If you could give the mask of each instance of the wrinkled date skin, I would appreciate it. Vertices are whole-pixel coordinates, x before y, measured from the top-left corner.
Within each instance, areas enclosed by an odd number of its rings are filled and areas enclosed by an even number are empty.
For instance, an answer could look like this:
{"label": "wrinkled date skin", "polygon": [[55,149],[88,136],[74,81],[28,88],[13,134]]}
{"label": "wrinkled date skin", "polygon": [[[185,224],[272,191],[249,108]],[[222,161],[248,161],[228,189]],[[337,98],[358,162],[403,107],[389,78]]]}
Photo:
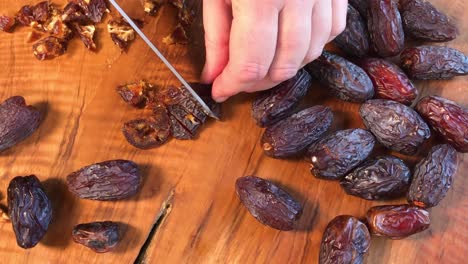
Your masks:
{"label": "wrinkled date skin", "polygon": [[302,215],[302,205],[289,194],[281,188],[267,180],[254,176],[248,176],[237,179],[236,184],[236,192],[243,205],[247,208],[251,215],[255,217],[259,222],[263,224],[279,230],[288,231],[294,229],[296,223]]}
{"label": "wrinkled date skin", "polygon": [[6,100],[0,104],[0,152],[12,147],[24,140],[37,130],[42,120],[42,115],[37,109],[32,106],[26,105],[25,99],[20,96],[15,96]]}
{"label": "wrinkled date skin", "polygon": [[418,47],[408,48],[403,51],[400,57],[402,67],[411,79],[428,80],[450,79],[456,76],[464,75],[468,75],[468,57],[464,55],[461,51],[448,47],[440,46],[420,46]]}
{"label": "wrinkled date skin", "polygon": [[390,149],[404,154],[411,155],[415,153],[423,142],[429,138],[431,134],[429,127],[415,111],[409,107],[394,101],[379,99],[374,99],[368,101],[361,106],[360,113],[365,125],[384,146]]}
{"label": "wrinkled date skin", "polygon": [[366,23],[359,13],[352,5],[348,5],[347,18],[347,24],[345,30],[339,35],[334,39],[334,43],[342,50],[352,56],[359,57],[363,57],[367,55],[369,51],[369,36]]}
{"label": "wrinkled date skin", "polygon": [[312,77],[303,69],[296,74],[296,76],[284,82],[269,90],[263,92],[253,101],[252,108],[252,115],[258,126],[263,127],[269,126],[289,116],[297,106],[302,98],[306,95],[312,83]]}
{"label": "wrinkled date skin", "polygon": [[101,201],[112,200],[118,200],[130,197],[136,194],[141,184],[141,176],[139,168],[134,162],[127,160],[111,160],[91,165],[85,167],[67,176],[67,181],[68,189],[77,196],[82,199],[101,200]]}
{"label": "wrinkled date skin", "polygon": [[374,58],[363,59],[360,65],[366,72],[369,76],[373,83],[377,99],[378,98],[392,100],[407,105],[411,105],[418,95],[418,91],[411,81],[399,67],[392,63],[382,59]]}
{"label": "wrinkled date skin", "polygon": [[375,138],[369,131],[361,129],[349,129],[336,132],[314,143],[309,147],[307,155],[308,159],[311,164],[311,173],[316,177],[335,180],[339,179],[362,162],[369,156],[373,149],[375,144]]}
{"label": "wrinkled date skin", "polygon": [[357,10],[358,10],[361,15],[364,19],[367,19],[368,1],[369,0],[349,0],[348,2]]}
{"label": "wrinkled date skin", "polygon": [[427,96],[420,100],[415,107],[416,111],[431,125],[431,127],[441,135],[445,141],[449,143],[459,151],[464,153],[468,152],[468,110],[464,108],[452,101],[438,96]]}
{"label": "wrinkled date skin", "polygon": [[407,198],[410,203],[421,207],[428,208],[436,206],[446,195],[451,186],[457,170],[458,160],[456,149],[447,144],[443,144],[434,146],[429,153],[426,158],[419,162],[415,167],[413,179],[408,193]]}
{"label": "wrinkled date skin", "polygon": [[327,86],[336,97],[342,100],[353,102],[361,103],[373,97],[374,93],[372,82],[364,70],[347,60],[337,55],[327,52],[323,52],[321,56],[307,65],[307,69],[312,76],[320,81],[323,85]]}
{"label": "wrinkled date skin", "polygon": [[7,16],[2,15],[1,17],[0,15],[0,31],[9,32],[9,33],[13,32],[14,29],[17,23],[15,18]]}
{"label": "wrinkled date skin", "polygon": [[430,224],[429,212],[422,208],[405,204],[406,205],[392,205],[378,206],[370,208],[366,216],[369,229],[373,235],[384,236],[393,239],[401,239],[426,230]]}
{"label": "wrinkled date skin", "polygon": [[52,218],[53,211],[51,202],[44,191],[41,183],[35,175],[28,176],[19,176],[14,178],[10,183],[7,190],[9,215],[16,236],[17,244],[21,247],[26,249],[36,246],[46,233]]}
{"label": "wrinkled date skin", "polygon": [[41,61],[53,59],[60,56],[64,54],[67,49],[67,45],[66,41],[63,40],[53,36],[49,36],[39,41],[33,45],[33,53],[37,59]]}
{"label": "wrinkled date skin", "polygon": [[400,10],[403,22],[404,29],[406,34],[416,39],[427,41],[438,42],[449,41],[455,39],[458,33],[458,30],[455,24],[444,14],[438,10],[427,0],[400,0]]}
{"label": "wrinkled date skin", "polygon": [[270,127],[266,128],[261,140],[261,144],[264,151],[268,156],[276,158],[284,158],[294,156],[301,153],[311,144],[320,138],[328,129],[331,125],[333,118],[333,114],[330,108],[318,105],[301,111],[288,118],[281,121]]}
{"label": "wrinkled date skin", "polygon": [[402,160],[392,156],[385,156],[370,160],[365,162],[353,171],[344,177],[340,182],[341,185],[348,194],[357,196],[369,200],[383,200],[403,197],[408,189],[410,183],[411,173],[409,169]]}
{"label": "wrinkled date skin", "polygon": [[104,253],[109,251],[115,247],[119,243],[120,239],[120,231],[119,224],[114,222],[108,221],[104,221],[102,222],[96,222],[80,224],[74,227],[72,234],[73,241],[77,243],[81,244],[89,248],[98,253]]}
{"label": "wrinkled date skin", "polygon": [[378,55],[382,57],[389,57],[394,56],[400,53],[404,46],[405,37],[401,17],[398,8],[398,0],[373,0],[368,2],[368,29],[370,36],[371,46]]}
{"label": "wrinkled date skin", "polygon": [[369,250],[371,239],[370,234],[366,225],[353,216],[343,215],[335,217],[327,226],[322,238],[319,256],[319,264],[359,264],[363,263],[363,256]]}

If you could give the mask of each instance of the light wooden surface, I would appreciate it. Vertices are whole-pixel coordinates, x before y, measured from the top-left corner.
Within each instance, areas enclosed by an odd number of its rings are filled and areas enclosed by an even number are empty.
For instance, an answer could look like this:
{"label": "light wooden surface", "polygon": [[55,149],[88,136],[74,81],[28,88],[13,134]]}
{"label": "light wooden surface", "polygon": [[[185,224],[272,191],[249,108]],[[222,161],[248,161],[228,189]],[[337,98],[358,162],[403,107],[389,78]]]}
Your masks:
{"label": "light wooden surface", "polygon": [[[371,202],[345,195],[338,183],[315,179],[309,172],[307,163],[300,160],[274,160],[263,155],[259,142],[262,130],[254,125],[250,111],[251,95],[242,95],[234,98],[224,105],[224,122],[210,122],[195,141],[172,141],[163,147],[147,151],[137,150],[126,143],[120,131],[123,122],[138,116],[141,112],[124,105],[113,89],[119,84],[144,79],[160,85],[177,84],[176,80],[140,39],[135,42],[127,54],[123,54],[111,43],[104,26],[100,25],[98,35],[99,52],[94,54],[86,50],[78,39],[73,40],[66,55],[52,61],[40,62],[33,57],[30,44],[25,43],[29,30],[23,28],[13,34],[0,33],[0,101],[17,94],[24,96],[28,102],[39,107],[46,117],[39,130],[24,142],[0,155],[0,192],[5,200],[7,184],[14,176],[35,174],[43,181],[54,205],[54,218],[45,239],[33,249],[25,250],[17,247],[10,223],[0,223],[0,263],[162,263],[317,263],[321,235],[327,223],[334,217],[341,214],[351,214],[362,218],[368,208],[386,202]],[[445,200],[437,207],[430,210],[432,223],[428,231],[403,240],[394,241],[374,237],[365,263],[465,263],[468,250],[468,208],[466,171],[468,167],[466,157],[460,154],[461,160],[455,183]],[[145,178],[143,187],[137,196],[129,200],[116,202],[103,202],[80,200],[67,191],[64,181],[67,174],[88,164],[115,158],[132,159],[142,166]],[[282,232],[260,225],[242,206],[235,194],[234,183],[238,177],[252,174],[273,180],[288,189],[305,207],[298,231]],[[198,41],[190,48],[158,44],[175,24],[173,7],[164,7],[163,14],[154,18],[146,18],[145,31],[189,81],[196,81],[203,61],[203,45]],[[113,219],[126,225],[123,240],[112,253],[98,254],[71,241],[70,232],[76,223]],[[335,112],[334,129],[364,126],[357,114],[358,105],[341,102],[332,98],[322,91],[322,87],[314,86],[308,98],[308,104],[322,103],[331,106]],[[461,77],[451,81],[417,82],[421,94],[439,94],[468,107],[468,77]],[[463,0],[451,1],[433,0],[432,2],[456,20],[462,34],[449,45],[468,53],[468,33],[467,2]],[[4,1],[0,1],[0,13],[11,14],[30,1]],[[121,0],[131,16],[144,17],[139,1]],[[411,164],[426,153],[428,143],[417,157],[404,157]],[[403,199],[386,203],[402,203]]]}

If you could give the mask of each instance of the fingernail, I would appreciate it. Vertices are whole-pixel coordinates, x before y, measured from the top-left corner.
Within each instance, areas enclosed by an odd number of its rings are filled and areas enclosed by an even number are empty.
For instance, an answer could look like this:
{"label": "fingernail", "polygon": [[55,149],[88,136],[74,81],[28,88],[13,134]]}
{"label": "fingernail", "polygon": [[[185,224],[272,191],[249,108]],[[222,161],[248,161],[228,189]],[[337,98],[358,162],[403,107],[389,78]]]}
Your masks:
{"label": "fingernail", "polygon": [[229,98],[227,97],[218,97],[216,98],[213,99],[218,103],[221,103],[227,100]]}

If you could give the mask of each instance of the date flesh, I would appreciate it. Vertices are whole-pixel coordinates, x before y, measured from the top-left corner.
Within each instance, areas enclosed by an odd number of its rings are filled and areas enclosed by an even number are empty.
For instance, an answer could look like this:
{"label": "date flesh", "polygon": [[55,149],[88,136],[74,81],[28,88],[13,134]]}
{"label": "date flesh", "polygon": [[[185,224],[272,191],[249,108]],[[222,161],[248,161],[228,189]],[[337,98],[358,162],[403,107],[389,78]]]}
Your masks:
{"label": "date flesh", "polygon": [[139,82],[122,85],[117,87],[116,91],[126,103],[137,108],[141,108],[145,107],[148,101],[148,91],[155,89],[152,85],[144,81],[139,81]]}
{"label": "date flesh", "polygon": [[410,203],[421,207],[428,208],[437,206],[446,195],[451,186],[457,170],[458,160],[456,149],[447,144],[443,144],[434,146],[426,157],[415,166],[413,179],[407,195],[407,198]]}
{"label": "date flesh", "polygon": [[67,48],[67,43],[61,39],[58,38],[53,36],[49,36],[39,41],[33,45],[33,52],[36,58],[41,61],[45,60],[49,60],[60,56],[64,54]]}
{"label": "date flesh", "polygon": [[373,150],[375,143],[374,137],[369,131],[361,129],[349,129],[336,132],[314,143],[309,147],[307,155],[311,165],[311,173],[316,177],[336,180],[341,178],[367,158]]}
{"label": "date flesh", "polygon": [[438,96],[427,96],[420,100],[415,107],[416,111],[428,122],[433,129],[441,135],[444,140],[452,145],[459,151],[464,153],[468,152],[468,110],[464,108],[452,101]]}
{"label": "date flesh", "polygon": [[300,218],[303,210],[301,204],[293,198],[293,197],[280,187],[267,180],[254,176],[247,176],[237,179],[236,184],[236,192],[242,204],[246,207],[250,214],[263,224],[279,230],[288,231],[294,229],[296,223]]}
{"label": "date flesh", "polygon": [[377,99],[378,98],[392,100],[407,105],[411,105],[418,95],[418,91],[411,81],[399,67],[388,61],[376,58],[367,58],[369,59],[364,59],[360,65],[366,72],[369,76],[373,83]]}
{"label": "date flesh", "polygon": [[347,18],[347,22],[345,30],[339,35],[334,39],[334,43],[342,50],[352,56],[359,57],[363,57],[367,55],[369,51],[369,36],[366,23],[359,13],[352,5],[348,5]]}
{"label": "date flesh", "polygon": [[368,101],[361,106],[360,113],[366,127],[372,132],[379,142],[389,149],[405,154],[410,155],[415,154],[418,149],[424,141],[430,138],[431,133],[429,127],[417,113],[413,109],[409,107],[394,101],[379,99],[374,99]]}
{"label": "date flesh", "polygon": [[261,139],[261,145],[266,155],[276,158],[284,158],[294,156],[299,154],[306,150],[308,146],[319,139],[330,127],[333,119],[333,113],[329,107],[318,105],[303,110],[279,122],[272,126],[266,128]]}
{"label": "date flesh", "polygon": [[15,18],[7,16],[2,15],[1,17],[0,15],[0,31],[9,32],[9,33],[13,32],[14,29],[17,23]]}
{"label": "date flesh", "polygon": [[119,224],[111,221],[105,221],[101,222],[96,222],[80,224],[74,227],[72,233],[72,237],[74,242],[81,244],[89,248],[98,253],[104,253],[109,251],[115,247],[119,243],[120,239],[120,231]]}
{"label": "date flesh", "polygon": [[53,211],[51,202],[44,191],[41,183],[35,175],[28,176],[19,176],[12,179],[7,189],[9,216],[10,217],[18,246],[26,249],[36,246],[46,233],[52,218]]}
{"label": "date flesh", "polygon": [[283,82],[271,89],[260,93],[252,104],[252,115],[258,126],[263,127],[269,126],[291,115],[294,110],[298,105],[300,101],[307,93],[312,83],[311,76],[303,69],[298,71],[295,77]]}
{"label": "date flesh", "polygon": [[370,35],[371,45],[372,49],[381,57],[389,57],[394,56],[400,53],[404,46],[404,42],[405,38],[404,33],[401,16],[398,10],[398,0],[373,0],[368,2],[368,30]]}
{"label": "date flesh", "polygon": [[0,152],[10,148],[16,145],[27,138],[38,129],[42,119],[41,113],[35,108],[33,106],[27,105],[24,98],[20,96],[15,96],[6,100],[0,104]]}
{"label": "date flesh", "polygon": [[82,8],[77,3],[73,2],[67,2],[69,3],[65,6],[61,16],[62,21],[66,23],[77,23],[80,25],[89,24],[93,23],[92,22],[89,18],[84,12]]}
{"label": "date flesh", "polygon": [[101,22],[103,17],[106,12],[109,12],[106,1],[104,0],[71,0],[69,1],[77,4],[81,7],[82,13],[84,13],[92,22],[97,23]]}
{"label": "date flesh", "polygon": [[456,76],[467,75],[468,73],[468,57],[460,51],[449,47],[439,46],[417,46],[419,47],[408,48],[403,51],[400,57],[402,67],[411,79],[428,80],[450,79]]}
{"label": "date flesh", "polygon": [[135,39],[136,35],[136,34],[133,28],[122,18],[116,18],[118,19],[113,19],[108,22],[107,27],[109,33],[113,42],[123,51],[127,51],[130,44]]}
{"label": "date flesh", "polygon": [[359,264],[363,262],[363,256],[369,250],[371,239],[370,234],[366,225],[353,216],[341,215],[334,218],[327,226],[322,237],[319,255],[319,264]]}
{"label": "date flesh", "polygon": [[96,44],[94,40],[95,30],[96,32],[96,27],[93,25],[81,25],[75,22],[72,26],[77,35],[78,35],[87,49],[94,51],[97,49]]}
{"label": "date flesh", "polygon": [[307,65],[307,69],[312,76],[320,81],[324,85],[328,87],[333,95],[342,100],[353,102],[361,103],[373,97],[374,93],[372,82],[364,70],[347,60],[335,54],[324,51],[320,57]]}
{"label": "date flesh", "polygon": [[366,161],[352,172],[345,176],[340,182],[341,187],[349,194],[369,200],[382,200],[398,198],[404,196],[409,187],[411,175],[411,173],[409,169],[402,160],[392,156],[383,156],[372,160]]}
{"label": "date flesh", "polygon": [[152,16],[156,15],[159,10],[162,6],[162,5],[166,4],[168,0],[144,0],[143,5],[145,13]]}
{"label": "date flesh", "polygon": [[78,171],[74,172],[67,176],[67,184],[70,191],[81,199],[87,199],[104,201],[111,200],[118,200],[130,197],[136,194],[140,186],[142,179],[139,168],[134,162],[127,160],[109,160],[84,167]]}
{"label": "date flesh", "polygon": [[366,216],[369,229],[373,235],[388,237],[392,239],[401,239],[426,230],[430,224],[429,212],[422,208],[405,204],[406,205],[392,205],[376,206],[369,209]]}

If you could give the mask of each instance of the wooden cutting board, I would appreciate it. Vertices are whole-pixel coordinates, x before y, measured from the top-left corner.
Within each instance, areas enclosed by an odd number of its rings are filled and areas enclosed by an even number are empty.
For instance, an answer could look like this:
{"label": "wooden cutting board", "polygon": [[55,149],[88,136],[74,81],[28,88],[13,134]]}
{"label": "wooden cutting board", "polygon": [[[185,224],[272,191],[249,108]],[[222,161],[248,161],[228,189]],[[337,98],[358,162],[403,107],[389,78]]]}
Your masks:
{"label": "wooden cutting board", "polygon": [[[1,203],[6,204],[6,189],[13,176],[35,174],[41,179],[53,202],[54,218],[46,236],[35,248],[26,250],[17,246],[10,223],[0,223],[0,263],[182,263],[317,263],[321,235],[327,223],[337,215],[346,214],[363,217],[368,208],[375,205],[404,203],[404,199],[388,202],[372,202],[346,195],[336,182],[318,180],[310,174],[308,164],[301,160],[275,160],[265,156],[259,144],[262,130],[255,125],[250,112],[251,95],[239,95],[223,105],[224,117],[223,122],[210,122],[195,141],[173,141],[159,148],[145,151],[136,149],[125,141],[120,130],[123,122],[137,117],[143,113],[124,104],[114,90],[117,85],[143,79],[162,85],[179,84],[140,38],[131,46],[127,54],[123,53],[111,42],[104,25],[100,25],[98,33],[98,53],[88,52],[78,39],[73,40],[66,55],[51,61],[39,62],[32,56],[31,45],[26,42],[29,29],[23,28],[12,34],[0,33],[0,100],[19,94],[43,112],[45,119],[39,130],[19,145],[0,154],[0,181]],[[468,229],[467,168],[466,155],[460,155],[461,161],[455,182],[448,195],[438,207],[430,209],[432,222],[429,230],[403,240],[392,240],[374,237],[365,263],[464,263],[467,251]],[[144,173],[144,185],[137,196],[129,200],[114,202],[99,202],[76,199],[67,189],[64,181],[67,174],[84,166],[109,159],[132,159],[140,165]],[[297,231],[281,232],[259,224],[240,203],[235,193],[234,184],[237,177],[255,175],[273,180],[291,192],[303,204],[304,212]],[[133,16],[146,19],[145,31],[189,81],[197,81],[204,57],[201,32],[190,47],[162,45],[161,40],[175,25],[175,9],[165,6],[158,17],[145,17],[139,1],[122,0],[123,7]],[[98,254],[72,241],[71,230],[75,224],[104,220],[119,221],[125,227],[122,241],[112,253]],[[307,104],[326,104],[335,111],[334,129],[364,127],[356,111],[359,106],[334,99],[315,84],[309,95]],[[468,106],[468,77],[460,77],[450,81],[417,82],[421,95],[438,94]],[[461,34],[458,39],[446,44],[468,53],[468,31],[467,2],[463,0],[452,1],[432,0],[435,5],[449,14],[459,25]],[[12,14],[22,6],[33,1],[0,1],[0,13]],[[427,152],[428,143],[415,157],[403,157],[411,166]]]}

